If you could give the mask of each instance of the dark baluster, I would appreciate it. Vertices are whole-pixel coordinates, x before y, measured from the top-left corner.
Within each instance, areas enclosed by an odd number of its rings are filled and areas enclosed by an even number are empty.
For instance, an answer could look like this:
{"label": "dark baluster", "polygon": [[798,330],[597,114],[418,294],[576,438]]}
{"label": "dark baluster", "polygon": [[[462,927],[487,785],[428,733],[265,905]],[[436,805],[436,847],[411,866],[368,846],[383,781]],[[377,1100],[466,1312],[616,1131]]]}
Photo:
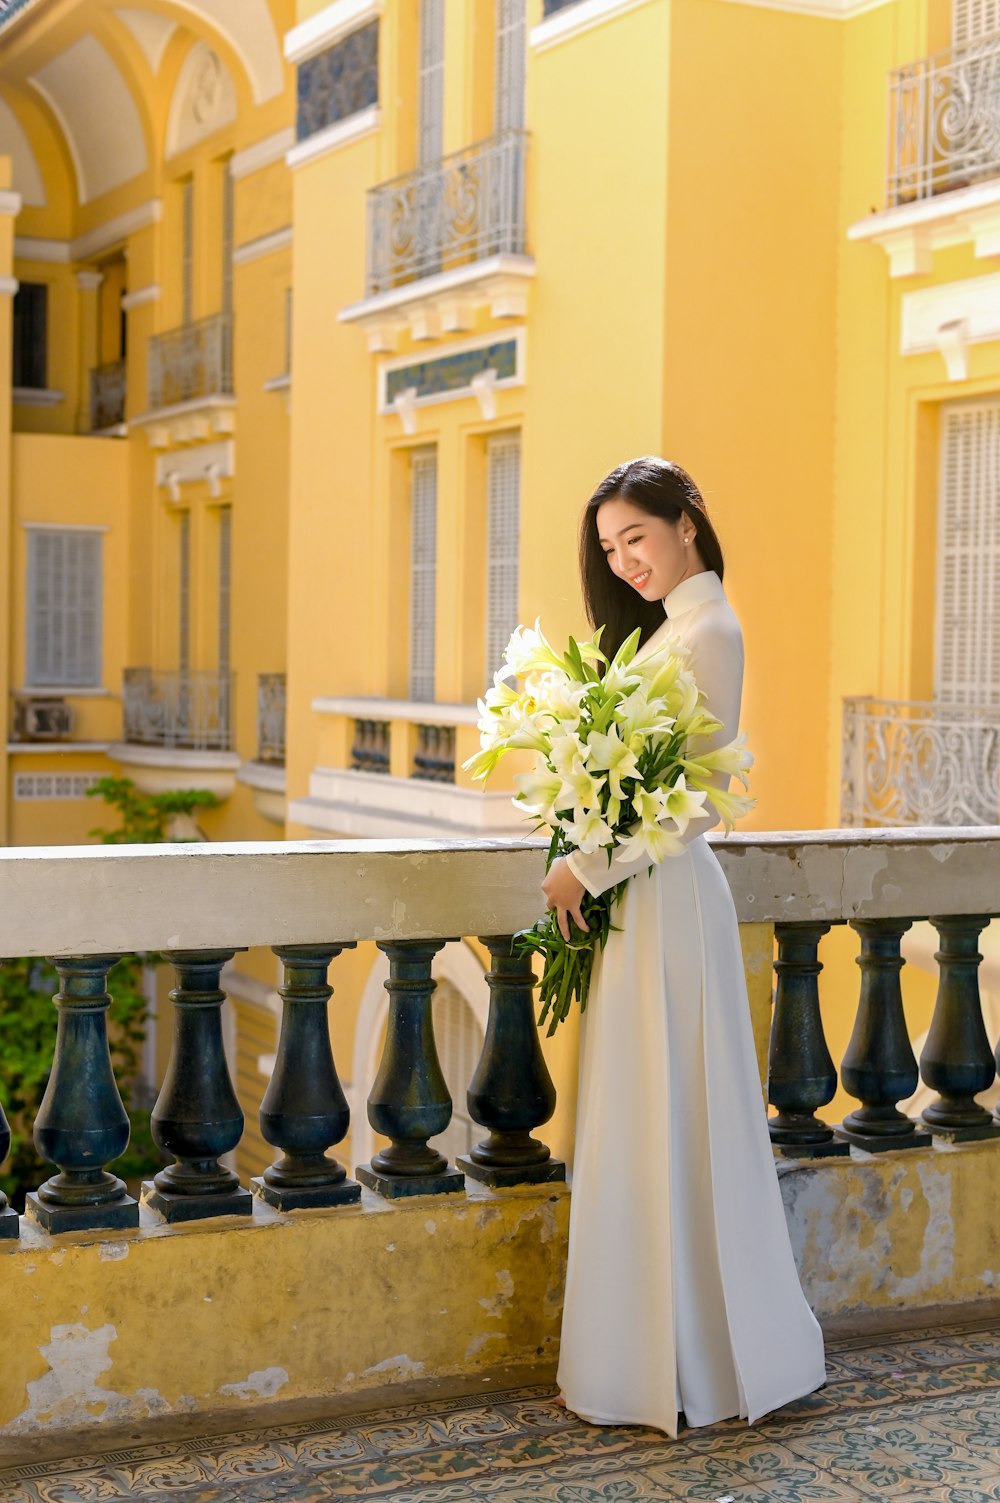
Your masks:
{"label": "dark baluster", "polygon": [[436,984],[431,975],[431,961],[447,940],[379,941],[390,962],[390,975],[385,985],[390,997],[385,1045],[379,1070],[368,1100],[368,1117],[373,1129],[392,1140],[390,1146],[374,1155],[369,1165],[359,1166],[356,1176],[364,1185],[387,1197],[461,1191],[465,1175],[450,1166],[441,1154],[428,1145],[428,1139],[445,1131],[452,1116],[452,1101],[441,1070],[434,1039],[431,1000]]}
{"label": "dark baluster", "polygon": [[995,1062],[983,1022],[977,972],[982,957],[978,950],[978,937],[990,920],[984,916],[948,916],[929,919],[938,931],[940,947],[935,956],[939,966],[939,982],[934,1013],[920,1061],[920,1073],[925,1083],[940,1094],[921,1114],[933,1133],[953,1141],[1000,1137],[1000,1128],[988,1111],[974,1100],[975,1095],[989,1087],[996,1076]]}
{"label": "dark baluster", "polygon": [[910,1044],[903,1007],[900,976],[904,961],[900,951],[901,938],[913,921],[906,919],[851,920],[861,940],[861,952],[857,959],[862,975],[858,1010],[852,1035],[842,1063],[841,1080],[848,1092],[863,1104],[845,1117],[840,1130],[850,1142],[870,1152],[927,1145],[932,1140],[926,1131],[917,1131],[918,1123],[900,1111],[895,1103],[912,1095],[918,1083],[917,1063]]}
{"label": "dark baluster", "polygon": [[775,1003],[769,1042],[768,1099],[779,1111],[768,1120],[772,1143],[787,1157],[813,1157],[849,1153],[849,1143],[835,1136],[832,1128],[815,1115],[815,1110],[833,1099],[838,1077],[824,1037],[819,1005],[818,976],[823,964],[818,960],[818,943],[831,927],[826,923],[775,924],[777,944]]}
{"label": "dark baluster", "polygon": [[[0,1239],[15,1238],[19,1235],[19,1216],[8,1204],[6,1195],[0,1190]],[[0,1165],[2,1165],[10,1150],[11,1142],[11,1133],[1,1104],[0,1107]]]}
{"label": "dark baluster", "polygon": [[533,990],[535,983],[530,956],[514,952],[512,936],[483,938],[490,951],[492,965],[486,976],[490,994],[489,1014],[482,1053],[468,1090],[468,1105],[471,1118],[490,1131],[488,1137],[456,1162],[467,1174],[494,1187],[565,1180],[565,1165],[552,1157],[548,1146],[531,1136],[531,1130],[551,1119],[557,1097],[541,1051],[534,1013]]}
{"label": "dark baluster", "polygon": [[106,989],[107,973],[118,957],[105,955],[54,959],[61,986],[53,999],[58,1012],[57,1036],[52,1070],[34,1126],[34,1142],[40,1155],[61,1170],[26,1198],[25,1214],[50,1233],[138,1226],[138,1206],[121,1179],[107,1172],[105,1166],[126,1151],[131,1129],[113,1072],[108,1041],[107,1014],[111,999]]}
{"label": "dark baluster", "polygon": [[165,952],[165,958],[173,965],[179,984],[169,995],[174,1006],[174,1027],[171,1054],[164,1082],[152,1114],[152,1132],[155,1142],[177,1160],[143,1185],[143,1203],[171,1223],[224,1215],[251,1214],[252,1198],[232,1171],[218,1163],[219,1156],[234,1149],[242,1136],[244,1117],[232,1086],[223,1046],[221,1010],[226,994],[218,987],[221,968],[236,953],[231,950]]}
{"label": "dark baluster", "polygon": [[348,1179],[344,1167],[326,1156],[326,1150],[345,1137],[351,1115],[335,1069],[330,1040],[327,1005],[333,991],[326,980],[330,960],[354,944],[274,947],[283,967],[283,985],[279,987],[283,1008],[275,1067],[260,1109],[260,1128],[265,1140],[283,1151],[281,1157],[250,1183],[253,1193],[281,1210],[333,1206],[359,1200],[361,1185]]}

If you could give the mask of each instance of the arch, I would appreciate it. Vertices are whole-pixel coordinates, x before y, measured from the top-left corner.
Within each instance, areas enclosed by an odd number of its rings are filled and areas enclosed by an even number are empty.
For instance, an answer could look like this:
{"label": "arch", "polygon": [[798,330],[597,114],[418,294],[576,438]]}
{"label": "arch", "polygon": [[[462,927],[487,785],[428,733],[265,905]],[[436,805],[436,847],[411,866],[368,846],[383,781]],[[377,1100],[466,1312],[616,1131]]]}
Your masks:
{"label": "arch", "polygon": [[186,20],[196,34],[207,40],[206,29],[214,33],[238,59],[249,83],[254,103],[259,105],[282,93],[285,82],[284,64],[281,46],[267,0],[148,0],[142,9],[177,19]]}
{"label": "arch", "polygon": [[[388,959],[380,950],[368,975],[362,996],[355,1028],[351,1086],[349,1091],[351,1114],[351,1147],[355,1164],[368,1162],[374,1150],[374,1134],[367,1117],[367,1094],[377,1071],[379,1045],[388,1012],[388,997],[383,986],[389,975]],[[485,1035],[489,1004],[484,968],[471,948],[464,941],[459,944],[449,944],[433,958],[432,973],[435,979],[450,982],[469,1007],[481,1031]]]}
{"label": "arch", "polygon": [[116,9],[114,14],[130,32],[142,51],[154,77],[158,72],[167,45],[179,23],[156,12],[125,7]]}
{"label": "arch", "polygon": [[196,41],[180,68],[169,111],[164,154],[168,159],[204,139],[235,120],[237,112],[237,95],[231,75],[218,55],[204,41]]}
{"label": "arch", "polygon": [[123,75],[102,42],[90,32],[76,39],[29,77],[29,82],[46,103],[62,130],[75,168],[79,203],[84,204],[142,174],[148,164],[145,131],[135,100]]}

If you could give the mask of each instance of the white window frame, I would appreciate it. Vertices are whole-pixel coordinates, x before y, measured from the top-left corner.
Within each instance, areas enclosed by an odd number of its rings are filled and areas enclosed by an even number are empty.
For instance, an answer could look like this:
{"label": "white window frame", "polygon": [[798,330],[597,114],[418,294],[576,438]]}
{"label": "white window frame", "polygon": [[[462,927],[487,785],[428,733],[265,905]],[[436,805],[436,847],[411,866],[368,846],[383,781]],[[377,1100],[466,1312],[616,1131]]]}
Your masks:
{"label": "white window frame", "polygon": [[[25,589],[25,671],[27,691],[62,689],[101,689],[103,676],[103,604],[104,548],[99,545],[94,551],[91,605],[84,607],[81,596],[74,603],[67,588],[68,566],[64,558],[62,584],[55,576],[55,564],[50,564],[49,593],[61,591],[63,598],[58,604],[63,617],[58,626],[50,625],[50,632],[58,630],[63,637],[61,662],[57,649],[50,643],[48,664],[38,661],[44,649],[39,641],[41,625],[37,615],[36,595],[41,586],[39,552],[42,539],[62,538],[67,545],[70,539],[91,540],[101,545],[108,528],[103,526],[63,526],[48,524],[26,524],[27,554]],[[93,616],[88,629],[92,637],[91,655],[73,671],[67,662],[66,647],[71,631],[78,640],[85,612]],[[64,617],[71,612],[77,614],[75,627]],[[78,560],[72,567],[85,568]]]}

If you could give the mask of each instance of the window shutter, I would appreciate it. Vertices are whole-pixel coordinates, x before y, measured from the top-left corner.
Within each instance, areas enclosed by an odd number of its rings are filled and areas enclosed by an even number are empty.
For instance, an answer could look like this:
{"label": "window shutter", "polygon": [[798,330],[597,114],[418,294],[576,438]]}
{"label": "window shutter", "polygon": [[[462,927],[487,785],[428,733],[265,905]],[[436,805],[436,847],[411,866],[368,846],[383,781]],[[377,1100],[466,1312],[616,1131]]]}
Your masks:
{"label": "window shutter", "polygon": [[448,1128],[431,1142],[451,1162],[458,1153],[467,1153],[478,1135],[467,1109],[467,1091],[478,1064],[483,1044],[483,1035],[475,1015],[461,992],[449,980],[439,980],[435,989],[432,1005],[435,1040],[442,1071],[452,1099],[453,1115]]}
{"label": "window shutter", "polygon": [[1000,29],[1000,0],[953,0],[953,18],[952,37],[954,47],[975,41],[982,37]]}
{"label": "window shutter", "polygon": [[218,665],[221,673],[228,673],[230,668],[231,578],[231,525],[232,515],[230,507],[222,507],[219,513],[219,536],[218,626]]}
{"label": "window shutter", "polygon": [[444,0],[420,0],[419,29],[418,151],[418,163],[423,166],[439,161],[443,154],[444,20]]}
{"label": "window shutter", "polygon": [[178,667],[180,672],[185,673],[190,667],[190,513],[184,510],[179,517],[179,620]]}
{"label": "window shutter", "polygon": [[102,534],[75,530],[40,529],[29,532],[28,565],[27,679],[31,686],[95,687],[100,685],[102,668]]}
{"label": "window shutter", "polygon": [[230,315],[233,310],[233,261],[234,239],[234,182],[230,169],[230,161],[228,157],[222,164],[223,182],[222,223],[222,294],[221,305],[223,314]]}
{"label": "window shutter", "polygon": [[497,435],[488,441],[487,600],[486,663],[487,685],[501,664],[504,650],[519,620],[520,457],[520,434]]}
{"label": "window shutter", "polygon": [[433,701],[435,696],[436,541],[437,453],[434,447],[413,451],[411,458],[411,588],[410,611],[410,698],[419,701]]}
{"label": "window shutter", "polygon": [[522,128],[524,124],[525,98],[525,0],[496,0],[496,20],[494,126],[496,132]]}
{"label": "window shutter", "polygon": [[1000,706],[1000,402],[949,405],[942,409],[942,445],[939,499],[935,694],[941,704],[982,708]]}
{"label": "window shutter", "polygon": [[193,317],[194,245],[194,215],[193,180],[189,178],[182,183],[182,323],[186,325],[192,321]]}

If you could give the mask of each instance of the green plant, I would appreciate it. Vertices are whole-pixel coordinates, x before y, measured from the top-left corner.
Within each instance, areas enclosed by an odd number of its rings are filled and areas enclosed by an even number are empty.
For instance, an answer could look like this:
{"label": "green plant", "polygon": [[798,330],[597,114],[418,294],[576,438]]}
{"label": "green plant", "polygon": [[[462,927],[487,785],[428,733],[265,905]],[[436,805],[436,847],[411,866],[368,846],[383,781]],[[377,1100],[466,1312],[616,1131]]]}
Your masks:
{"label": "green plant", "polygon": [[110,831],[99,827],[88,832],[103,843],[158,843],[174,839],[168,833],[169,822],[179,815],[192,815],[195,809],[217,807],[219,800],[211,791],[198,789],[172,790],[151,794],[140,791],[131,779],[110,777],[100,778],[87,792],[87,797],[99,797],[112,809],[117,811],[121,822],[119,828]]}

